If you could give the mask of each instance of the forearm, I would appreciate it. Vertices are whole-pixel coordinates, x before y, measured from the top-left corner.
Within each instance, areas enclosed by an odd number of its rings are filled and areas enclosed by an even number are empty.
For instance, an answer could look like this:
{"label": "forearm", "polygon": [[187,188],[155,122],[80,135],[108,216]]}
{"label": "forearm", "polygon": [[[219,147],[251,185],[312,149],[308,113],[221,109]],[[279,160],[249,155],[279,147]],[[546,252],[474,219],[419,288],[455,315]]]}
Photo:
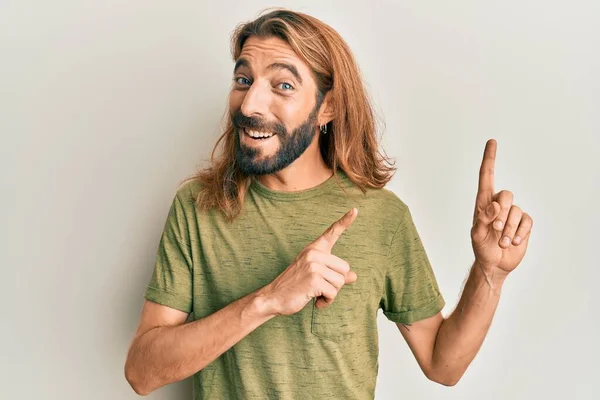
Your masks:
{"label": "forearm", "polygon": [[127,378],[136,392],[145,395],[164,385],[185,379],[202,369],[258,327],[275,316],[268,311],[262,291],[258,290],[230,304],[218,311],[202,319],[175,327],[170,326],[158,327],[147,332],[134,341],[129,352],[127,363],[125,367]]}
{"label": "forearm", "polygon": [[479,350],[489,329],[491,322],[499,301],[502,285],[507,275],[498,273],[486,273],[476,262],[472,268],[459,302],[453,313],[442,322],[436,338],[432,358],[432,374],[441,382],[453,385],[460,379]]}

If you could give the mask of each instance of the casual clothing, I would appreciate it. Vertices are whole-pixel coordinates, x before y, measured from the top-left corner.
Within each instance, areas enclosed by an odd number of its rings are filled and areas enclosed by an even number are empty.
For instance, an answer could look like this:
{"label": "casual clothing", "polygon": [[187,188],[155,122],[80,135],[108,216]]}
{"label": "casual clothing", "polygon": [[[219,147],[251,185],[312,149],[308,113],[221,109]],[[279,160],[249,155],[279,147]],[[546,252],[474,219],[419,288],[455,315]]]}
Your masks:
{"label": "casual clothing", "polygon": [[373,399],[378,369],[378,345],[377,314],[379,307],[390,321],[409,323],[437,314],[445,304],[408,208],[395,194],[386,189],[368,189],[365,195],[341,170],[336,180],[333,176],[318,186],[297,192],[274,191],[253,180],[246,196],[241,214],[232,223],[218,210],[200,212],[195,209],[194,200],[200,187],[198,182],[188,182],[177,191],[172,203],[158,249],[154,271],[145,295],[146,299],[192,314],[194,320],[203,318],[270,283],[290,265],[301,250],[323,233],[329,226],[354,206],[359,210],[358,216],[333,247],[332,254],[346,260],[358,277],[357,281],[343,286],[332,304],[317,310],[314,298],[298,313],[288,316],[277,316],[264,323],[207,366],[193,376],[194,399],[280,399],[284,400],[301,399]]}

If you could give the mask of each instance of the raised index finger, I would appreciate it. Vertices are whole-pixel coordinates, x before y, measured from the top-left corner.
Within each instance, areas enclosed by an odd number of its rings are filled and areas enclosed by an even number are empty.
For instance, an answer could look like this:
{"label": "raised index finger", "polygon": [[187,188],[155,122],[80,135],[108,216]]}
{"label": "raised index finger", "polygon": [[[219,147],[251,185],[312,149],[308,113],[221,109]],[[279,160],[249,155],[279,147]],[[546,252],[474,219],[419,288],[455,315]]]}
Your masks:
{"label": "raised index finger", "polygon": [[352,223],[355,219],[358,212],[357,208],[353,208],[348,212],[341,218],[337,221],[332,224],[322,235],[313,242],[313,244],[323,251],[331,252],[332,249],[336,242],[343,233]]}
{"label": "raised index finger", "polygon": [[487,141],[483,156],[479,174],[478,197],[482,194],[487,195],[491,198],[494,193],[494,173],[497,142],[493,139]]}

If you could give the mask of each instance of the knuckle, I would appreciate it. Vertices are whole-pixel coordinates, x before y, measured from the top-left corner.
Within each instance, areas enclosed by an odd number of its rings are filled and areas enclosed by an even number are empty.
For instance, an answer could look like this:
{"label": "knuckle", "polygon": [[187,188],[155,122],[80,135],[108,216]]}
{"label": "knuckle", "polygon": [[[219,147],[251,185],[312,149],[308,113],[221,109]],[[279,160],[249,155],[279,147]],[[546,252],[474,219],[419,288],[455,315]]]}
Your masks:
{"label": "knuckle", "polygon": [[344,272],[345,273],[349,272],[350,268],[350,266],[348,262],[344,261],[341,264],[342,269]]}
{"label": "knuckle", "polygon": [[339,223],[338,221],[337,221],[332,224],[331,224],[327,230],[328,232],[333,233],[335,231],[336,227]]}
{"label": "knuckle", "polygon": [[331,234],[335,236],[337,236],[340,232],[341,231],[341,227],[339,223],[335,223],[335,224],[331,226]]}
{"label": "knuckle", "polygon": [[310,276],[310,285],[314,287],[318,286],[320,282],[321,278],[321,276],[317,273],[313,272]]}
{"label": "knuckle", "polygon": [[308,270],[311,274],[318,274],[319,268],[319,264],[316,262],[311,262],[308,262],[307,266]]}
{"label": "knuckle", "polygon": [[514,196],[512,192],[507,190],[501,190],[498,194],[498,201],[502,207],[508,203],[512,203]]}
{"label": "knuckle", "polygon": [[315,260],[318,251],[316,249],[312,248],[309,249],[305,251],[304,256],[305,260],[310,261],[311,261]]}
{"label": "knuckle", "polygon": [[305,247],[304,247],[300,253],[301,254],[304,256],[307,253],[311,250],[313,250],[315,249],[317,245],[318,239],[313,242],[309,244]]}

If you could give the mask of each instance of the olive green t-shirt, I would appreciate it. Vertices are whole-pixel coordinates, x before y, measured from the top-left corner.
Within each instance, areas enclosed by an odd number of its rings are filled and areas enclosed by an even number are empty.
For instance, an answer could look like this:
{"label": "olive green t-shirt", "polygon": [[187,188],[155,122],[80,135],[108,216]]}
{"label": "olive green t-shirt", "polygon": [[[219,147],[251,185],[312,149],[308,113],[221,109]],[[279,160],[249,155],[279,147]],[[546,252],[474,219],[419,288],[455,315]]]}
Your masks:
{"label": "olive green t-shirt", "polygon": [[445,303],[407,205],[388,189],[368,189],[365,194],[340,170],[337,179],[333,176],[319,185],[306,190],[291,192],[274,191],[253,179],[246,195],[242,213],[230,223],[219,210],[199,212],[193,204],[200,184],[192,180],[178,189],[171,206],[158,249],[154,271],[145,295],[146,299],[192,314],[194,320],[203,318],[270,283],[291,264],[300,251],[319,236],[333,223],[354,206],[359,210],[358,216],[333,247],[332,253],[347,261],[358,276],[357,282],[344,285],[331,305],[317,310],[314,298],[298,313],[288,316],[277,316],[258,327],[215,360],[193,376],[194,399],[290,400],[295,399],[373,399],[378,371],[378,346],[377,313],[380,308],[388,319],[395,322],[410,323],[433,315],[441,311]]}

